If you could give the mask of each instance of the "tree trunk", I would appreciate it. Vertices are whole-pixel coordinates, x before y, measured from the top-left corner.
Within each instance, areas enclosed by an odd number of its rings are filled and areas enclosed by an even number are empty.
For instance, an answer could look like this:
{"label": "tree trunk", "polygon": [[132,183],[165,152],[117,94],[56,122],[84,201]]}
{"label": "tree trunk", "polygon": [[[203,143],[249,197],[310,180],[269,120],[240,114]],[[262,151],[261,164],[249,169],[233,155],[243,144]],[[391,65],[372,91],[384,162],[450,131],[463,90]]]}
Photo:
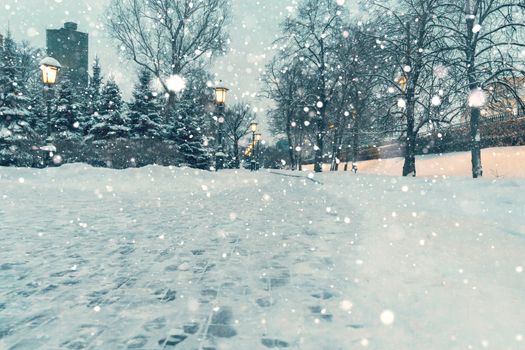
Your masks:
{"label": "tree trunk", "polygon": [[473,178],[478,178],[483,176],[483,172],[481,158],[481,137],[479,128],[480,114],[480,109],[472,107],[471,110],[470,126],[471,130],[470,134],[471,140],[471,150],[472,158],[471,156],[472,168],[472,172]]}
{"label": "tree trunk", "polygon": [[294,152],[295,151],[292,143],[292,138],[290,134],[288,134],[288,141],[289,145],[288,147],[289,159],[291,167],[291,170],[294,171],[296,170],[296,161],[295,157]]}
{"label": "tree trunk", "polygon": [[233,151],[235,159],[234,164],[235,168],[240,169],[240,163],[239,144],[239,140],[234,140],[233,149]]}
{"label": "tree trunk", "polygon": [[337,142],[338,141],[334,140],[332,150],[332,155],[330,171],[332,172],[338,170],[337,157],[337,149],[338,147]]}
{"label": "tree trunk", "polygon": [[339,166],[341,161],[342,155],[342,147],[344,135],[344,130],[343,125],[346,124],[342,122],[338,122],[339,127],[334,136],[334,143],[332,151],[332,162],[331,171],[339,171]]}
{"label": "tree trunk", "polygon": [[294,151],[295,151],[293,144],[293,141],[291,129],[291,120],[289,112],[288,115],[286,127],[286,134],[288,142],[288,151],[289,159],[292,171],[296,170],[296,163]]}
{"label": "tree trunk", "polygon": [[409,92],[406,114],[407,118],[407,136],[405,144],[405,157],[403,169],[403,176],[416,176],[416,166],[415,153],[417,132],[414,131],[415,123],[415,119],[414,115],[415,111],[415,102],[411,97],[413,92]]}
{"label": "tree trunk", "polygon": [[407,136],[405,147],[405,156],[403,170],[403,176],[411,176],[416,177],[416,165],[415,156],[416,136],[413,132],[411,136]]}
{"label": "tree trunk", "polygon": [[317,124],[318,128],[316,138],[317,149],[315,151],[315,160],[314,171],[318,173],[322,172],[323,161],[324,151],[324,138],[326,134],[327,127],[327,123],[325,119],[325,113],[328,103],[324,97],[320,98],[323,102],[323,107],[320,109],[318,119],[319,117]]}
{"label": "tree trunk", "polygon": [[318,173],[322,172],[323,160],[323,150],[324,142],[323,138],[321,134],[318,134],[316,138],[317,147],[315,151],[315,160],[314,171]]}
{"label": "tree trunk", "polygon": [[406,91],[406,118],[407,122],[406,131],[405,152],[405,156],[402,176],[416,176],[415,151],[417,132],[415,129],[415,97],[416,93],[415,91],[420,73],[421,66],[418,64],[413,64],[411,61],[411,52],[412,42],[410,29],[411,27],[410,21],[407,25],[406,38],[407,51],[406,56],[406,62],[411,66],[413,66],[412,71],[408,73]]}
{"label": "tree trunk", "polygon": [[352,171],[357,174],[357,165],[359,154],[359,127],[360,129],[359,121],[359,117],[356,113],[353,128],[352,152]]}
{"label": "tree trunk", "polygon": [[177,97],[175,92],[169,92],[169,95],[167,103],[165,109],[164,118],[163,122],[165,123],[170,120],[175,109],[177,101]]}
{"label": "tree trunk", "polygon": [[[481,137],[479,128],[480,116],[480,108],[472,106],[470,112],[470,121],[471,153],[472,172],[473,178],[477,178],[482,177],[483,173],[481,159]],[[474,36],[473,29],[475,24],[475,20],[472,16],[467,16],[466,24],[468,36],[467,37],[467,45],[466,58],[469,63],[468,68],[468,80],[471,93],[480,87],[477,77],[476,71],[476,50],[477,40],[474,40]],[[470,1],[469,1],[465,10],[469,15],[472,11]]]}

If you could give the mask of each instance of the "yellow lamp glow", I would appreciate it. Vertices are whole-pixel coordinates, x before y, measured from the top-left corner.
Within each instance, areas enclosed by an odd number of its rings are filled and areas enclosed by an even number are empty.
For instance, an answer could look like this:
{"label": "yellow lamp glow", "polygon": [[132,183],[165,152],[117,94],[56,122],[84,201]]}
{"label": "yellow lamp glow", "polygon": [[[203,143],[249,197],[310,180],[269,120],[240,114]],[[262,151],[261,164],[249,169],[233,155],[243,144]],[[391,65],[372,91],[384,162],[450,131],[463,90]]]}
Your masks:
{"label": "yellow lamp glow", "polygon": [[256,135],[256,141],[261,141],[262,139],[262,134],[258,133]]}
{"label": "yellow lamp glow", "polygon": [[257,130],[257,124],[258,126],[257,122],[253,121],[252,121],[250,125],[250,129],[254,134]]}
{"label": "yellow lamp glow", "polygon": [[224,105],[226,101],[227,93],[229,90],[230,89],[223,87],[219,86],[215,88],[215,99],[217,104],[220,105]]}
{"label": "yellow lamp glow", "polygon": [[397,83],[402,90],[405,91],[406,89],[407,83],[407,79],[403,76],[402,76],[397,79]]}
{"label": "yellow lamp glow", "polygon": [[250,156],[252,152],[253,145],[249,145],[246,149],[245,152],[245,156]]}
{"label": "yellow lamp glow", "polygon": [[48,85],[52,85],[56,84],[58,76],[59,71],[61,67],[60,63],[55,59],[51,57],[47,57],[40,61],[40,69],[42,73],[42,80],[44,84]]}

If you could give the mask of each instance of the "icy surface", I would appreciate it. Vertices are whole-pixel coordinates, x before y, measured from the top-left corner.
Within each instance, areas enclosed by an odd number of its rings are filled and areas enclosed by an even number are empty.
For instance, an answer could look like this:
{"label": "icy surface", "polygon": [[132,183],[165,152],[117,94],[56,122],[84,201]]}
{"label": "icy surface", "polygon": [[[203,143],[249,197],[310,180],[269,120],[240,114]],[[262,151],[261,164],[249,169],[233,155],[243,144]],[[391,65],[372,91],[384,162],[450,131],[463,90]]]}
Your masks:
{"label": "icy surface", "polygon": [[156,167],[119,171],[73,165],[55,169],[41,170],[0,168],[0,349],[313,349],[524,349],[525,326],[525,208],[525,182],[521,180],[411,179],[327,173],[310,179],[271,174],[227,171],[219,174]]}

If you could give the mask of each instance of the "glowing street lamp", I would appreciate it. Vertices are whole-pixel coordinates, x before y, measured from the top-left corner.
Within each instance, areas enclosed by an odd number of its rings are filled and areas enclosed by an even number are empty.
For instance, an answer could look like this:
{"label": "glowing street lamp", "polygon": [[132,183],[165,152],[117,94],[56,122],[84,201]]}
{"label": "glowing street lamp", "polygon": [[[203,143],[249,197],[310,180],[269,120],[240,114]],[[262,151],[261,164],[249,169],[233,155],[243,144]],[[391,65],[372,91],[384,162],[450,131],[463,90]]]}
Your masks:
{"label": "glowing street lamp", "polygon": [[224,159],[225,155],[223,145],[223,128],[225,112],[225,105],[227,94],[229,89],[223,86],[221,81],[219,86],[215,87],[215,102],[218,108],[218,118],[217,120],[219,124],[218,131],[218,148],[216,154],[216,165],[215,167],[217,171],[222,170],[224,166]]}
{"label": "glowing street lamp", "polygon": [[252,121],[250,124],[250,129],[252,133],[252,151],[253,149],[251,160],[251,171],[255,171],[256,165],[255,155],[256,137],[257,127],[258,125],[256,121]]}
{"label": "glowing street lamp", "polygon": [[225,105],[227,94],[229,90],[228,88],[221,86],[217,86],[215,89],[215,101],[217,105],[222,106],[220,105]]}
{"label": "glowing street lamp", "polygon": [[260,133],[256,133],[255,139],[256,141],[255,157],[256,157],[255,169],[258,170],[259,170],[260,164],[259,160],[260,154],[260,144],[262,140],[262,134]]}
{"label": "glowing street lamp", "polygon": [[255,133],[257,130],[257,126],[258,126],[257,122],[253,121],[252,121],[250,125],[250,130],[253,131],[251,132],[255,134]]}
{"label": "glowing street lamp", "polygon": [[51,135],[51,101],[54,95],[53,86],[57,83],[58,77],[59,72],[62,67],[59,61],[54,58],[50,57],[44,57],[39,63],[39,67],[41,71],[42,75],[42,81],[45,86],[44,91],[44,97],[46,101],[47,109],[47,132],[49,138]]}
{"label": "glowing street lamp", "polygon": [[43,83],[47,86],[51,86],[57,83],[58,74],[62,66],[59,61],[51,57],[46,57],[40,61],[40,69],[42,73],[42,79]]}

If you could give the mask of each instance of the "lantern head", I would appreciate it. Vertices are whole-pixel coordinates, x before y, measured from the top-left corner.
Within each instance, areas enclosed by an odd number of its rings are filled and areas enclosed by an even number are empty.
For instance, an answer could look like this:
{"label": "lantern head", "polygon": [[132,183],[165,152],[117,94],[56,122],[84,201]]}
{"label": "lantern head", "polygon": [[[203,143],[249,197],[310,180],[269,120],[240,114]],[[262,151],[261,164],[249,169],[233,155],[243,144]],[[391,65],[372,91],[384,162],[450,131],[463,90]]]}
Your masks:
{"label": "lantern head", "polygon": [[251,129],[252,133],[255,133],[257,130],[257,124],[258,126],[257,122],[253,121],[252,121],[250,125],[250,131]]}
{"label": "lantern head", "polygon": [[61,64],[55,59],[51,57],[46,57],[40,61],[40,69],[42,73],[42,80],[44,84],[49,85],[53,85],[57,83],[58,74],[61,68]]}
{"label": "lantern head", "polygon": [[227,93],[229,90],[228,88],[221,86],[217,86],[215,89],[215,100],[218,105],[224,105],[226,101]]}

